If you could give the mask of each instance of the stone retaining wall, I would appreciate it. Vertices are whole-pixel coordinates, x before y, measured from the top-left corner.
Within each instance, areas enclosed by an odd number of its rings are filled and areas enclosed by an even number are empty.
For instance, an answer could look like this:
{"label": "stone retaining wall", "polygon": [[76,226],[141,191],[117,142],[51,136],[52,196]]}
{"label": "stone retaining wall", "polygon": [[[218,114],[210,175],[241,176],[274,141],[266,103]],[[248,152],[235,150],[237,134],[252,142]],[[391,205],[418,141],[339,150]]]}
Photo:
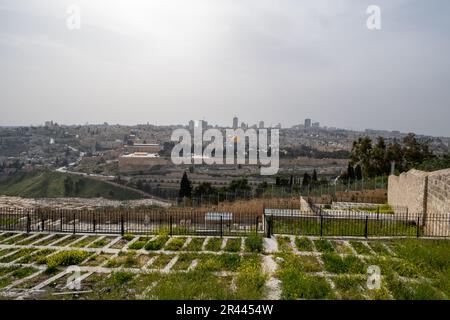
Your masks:
{"label": "stone retaining wall", "polygon": [[388,203],[394,207],[407,207],[409,213],[415,216],[420,215],[422,220],[422,224],[425,228],[425,235],[431,235],[446,233],[450,234],[450,169],[441,170],[429,173],[413,169],[398,176],[390,176],[388,186]]}

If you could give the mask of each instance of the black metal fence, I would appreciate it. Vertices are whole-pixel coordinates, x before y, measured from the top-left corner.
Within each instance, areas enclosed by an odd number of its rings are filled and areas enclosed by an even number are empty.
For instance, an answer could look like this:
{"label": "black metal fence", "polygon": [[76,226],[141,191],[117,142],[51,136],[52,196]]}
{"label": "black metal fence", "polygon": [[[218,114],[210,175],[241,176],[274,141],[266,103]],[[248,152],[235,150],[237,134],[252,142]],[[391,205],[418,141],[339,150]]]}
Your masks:
{"label": "black metal fence", "polygon": [[264,234],[268,236],[276,234],[315,236],[337,236],[380,237],[450,237],[450,214],[446,215],[401,213],[392,214],[346,210],[311,210],[303,211],[299,208],[291,208],[266,209],[258,216],[253,213],[238,212],[190,211],[177,211],[150,209],[128,209],[122,208],[116,209],[86,210],[38,209],[22,210],[0,209],[0,231],[49,232],[115,234],[123,234],[127,233],[140,234],[197,235],[230,236],[244,236],[256,233]]}
{"label": "black metal fence", "polygon": [[273,212],[269,214],[265,214],[266,235],[277,234],[316,236],[324,237],[329,236],[338,236],[375,237],[450,237],[450,215],[434,215],[430,214],[425,217],[421,214],[411,214],[407,213],[393,214],[369,213],[350,211],[334,211],[331,213],[294,212]]}
{"label": "black metal fence", "polygon": [[64,210],[60,209],[42,210],[20,210],[0,209],[0,230],[7,231],[20,231],[33,232],[40,231],[74,233],[123,234],[127,233],[140,234],[154,234],[163,233],[171,235],[205,235],[228,236],[246,235],[252,233],[263,231],[263,223],[260,216],[240,213],[188,211],[170,211],[147,209],[115,209],[93,210]]}

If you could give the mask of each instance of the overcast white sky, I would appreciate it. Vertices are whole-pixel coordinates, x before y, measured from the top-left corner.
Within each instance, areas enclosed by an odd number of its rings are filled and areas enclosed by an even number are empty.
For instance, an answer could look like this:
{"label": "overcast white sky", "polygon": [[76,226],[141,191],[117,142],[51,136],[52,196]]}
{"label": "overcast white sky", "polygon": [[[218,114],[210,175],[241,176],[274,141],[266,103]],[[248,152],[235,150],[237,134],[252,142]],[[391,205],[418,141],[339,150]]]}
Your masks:
{"label": "overcast white sky", "polygon": [[[70,0],[0,0],[0,125],[21,125],[38,124],[48,120],[69,124],[103,122],[129,124],[141,123],[172,124],[186,123],[190,119],[202,119],[229,126],[234,115],[251,124],[263,120],[268,124],[281,122],[285,127],[300,123],[307,116],[327,125],[356,129],[377,128],[450,136],[450,2],[446,0],[305,0]],[[369,4],[379,5],[382,11],[382,31],[369,31],[366,27],[366,10]],[[72,3],[81,7],[82,30],[72,32],[66,28],[67,8]]]}

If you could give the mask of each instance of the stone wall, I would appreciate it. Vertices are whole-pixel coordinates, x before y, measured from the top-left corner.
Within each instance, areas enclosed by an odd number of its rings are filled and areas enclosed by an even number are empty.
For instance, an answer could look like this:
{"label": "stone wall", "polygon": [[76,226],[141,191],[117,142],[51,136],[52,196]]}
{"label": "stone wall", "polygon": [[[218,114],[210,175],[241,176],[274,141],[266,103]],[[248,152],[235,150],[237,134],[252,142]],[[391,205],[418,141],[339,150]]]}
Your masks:
{"label": "stone wall", "polygon": [[390,175],[388,183],[388,203],[395,208],[398,207],[408,208],[408,212],[414,214],[422,214],[424,210],[425,179],[428,173],[413,169],[398,176]]}
{"label": "stone wall", "polygon": [[390,176],[388,186],[388,203],[395,208],[399,206],[408,208],[408,212],[412,215],[421,217],[421,224],[424,228],[425,235],[433,236],[434,235],[443,235],[450,236],[450,169],[441,170],[429,173],[413,169],[398,176]]}

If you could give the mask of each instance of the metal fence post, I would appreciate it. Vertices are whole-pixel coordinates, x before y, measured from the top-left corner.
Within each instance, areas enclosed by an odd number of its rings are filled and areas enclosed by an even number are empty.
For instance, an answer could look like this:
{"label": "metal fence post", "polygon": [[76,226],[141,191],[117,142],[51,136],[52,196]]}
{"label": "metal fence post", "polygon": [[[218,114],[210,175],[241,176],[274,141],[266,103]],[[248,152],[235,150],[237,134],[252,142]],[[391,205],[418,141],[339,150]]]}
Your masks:
{"label": "metal fence post", "polygon": [[172,214],[169,215],[170,230],[170,236],[174,235],[173,234],[172,223]]}
{"label": "metal fence post", "polygon": [[418,216],[417,219],[416,235],[417,238],[419,238],[420,234],[420,216]]}
{"label": "metal fence post", "polygon": [[221,214],[220,219],[220,236],[222,239],[223,235],[223,217]]}
{"label": "metal fence post", "polygon": [[121,235],[123,236],[125,232],[124,229],[124,217],[122,212],[121,215]]}
{"label": "metal fence post", "polygon": [[323,235],[323,217],[324,216],[320,215],[320,237],[324,236]]}
{"label": "metal fence post", "polygon": [[255,234],[259,233],[258,232],[259,217],[260,216],[256,216],[255,229]]}
{"label": "metal fence post", "polygon": [[365,230],[364,232],[365,238],[368,238],[368,217],[366,214],[365,223]]}
{"label": "metal fence post", "polygon": [[62,233],[63,229],[63,214],[61,210],[60,212],[60,230]]}
{"label": "metal fence post", "polygon": [[73,234],[77,233],[76,232],[76,216],[74,211],[73,216]]}
{"label": "metal fence post", "polygon": [[29,212],[27,212],[27,232],[28,234],[31,230],[29,229],[31,229],[31,225],[30,216]]}
{"label": "metal fence post", "polygon": [[96,222],[95,211],[93,211],[93,231],[95,234],[96,230]]}

